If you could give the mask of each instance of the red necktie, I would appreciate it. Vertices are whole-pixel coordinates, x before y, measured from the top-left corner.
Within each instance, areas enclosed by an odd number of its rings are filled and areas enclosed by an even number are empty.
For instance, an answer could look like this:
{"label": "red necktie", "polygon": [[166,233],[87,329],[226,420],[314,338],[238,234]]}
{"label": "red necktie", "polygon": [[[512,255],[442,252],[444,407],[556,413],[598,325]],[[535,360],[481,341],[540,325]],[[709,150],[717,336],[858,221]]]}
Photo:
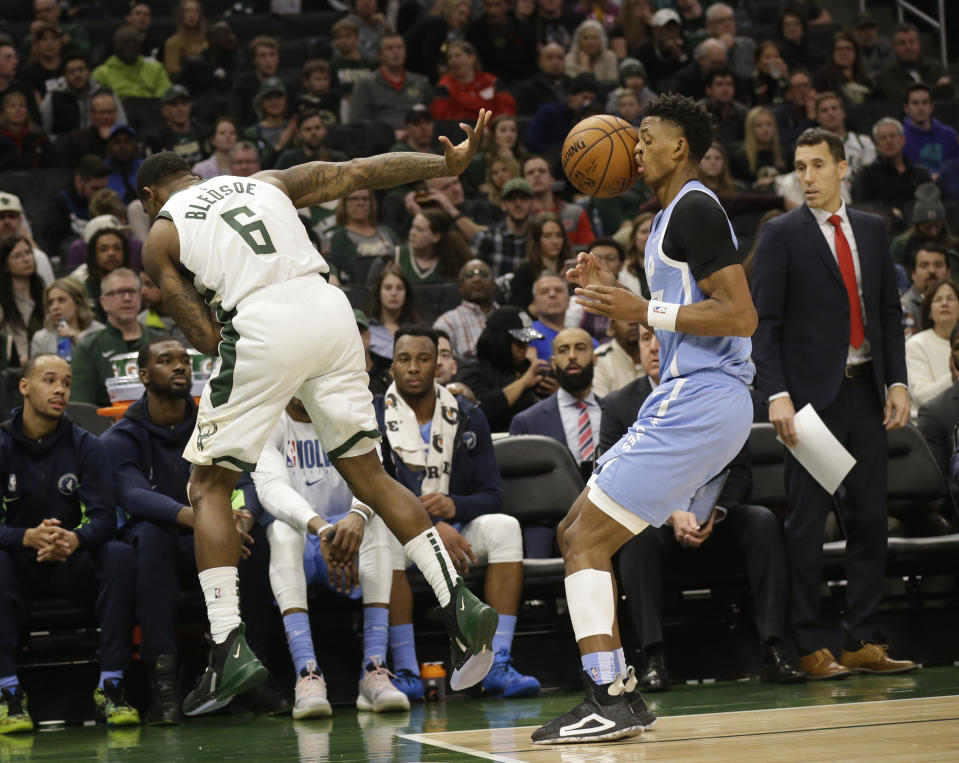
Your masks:
{"label": "red necktie", "polygon": [[860,301],[851,249],[841,227],[841,216],[833,215],[827,219],[835,227],[835,245],[839,268],[848,296],[850,312],[850,324],[849,343],[853,348],[858,348],[862,345],[865,338]]}
{"label": "red necktie", "polygon": [[575,404],[579,411],[578,427],[579,461],[591,461],[595,448],[593,441],[593,436],[587,403],[578,400]]}

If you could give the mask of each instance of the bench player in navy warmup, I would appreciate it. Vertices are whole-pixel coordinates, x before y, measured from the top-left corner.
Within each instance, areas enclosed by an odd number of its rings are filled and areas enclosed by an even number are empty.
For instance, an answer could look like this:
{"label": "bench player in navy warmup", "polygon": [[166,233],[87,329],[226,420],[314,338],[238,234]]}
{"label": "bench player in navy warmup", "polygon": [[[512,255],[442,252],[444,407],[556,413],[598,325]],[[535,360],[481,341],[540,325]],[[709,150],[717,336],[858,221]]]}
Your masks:
{"label": "bench player in navy warmup", "polygon": [[[452,640],[452,689],[465,689],[483,678],[492,664],[497,613],[466,590],[422,504],[383,471],[374,448],[380,437],[367,384],[364,353],[352,309],[343,291],[326,283],[327,264],[311,244],[295,210],[364,189],[388,188],[422,179],[459,175],[476,153],[488,113],[481,109],[475,128],[463,124],[468,139],[455,146],[445,137],[445,156],[393,153],[341,163],[312,162],[284,170],[268,170],[246,178],[222,176],[204,183],[172,152],[155,153],[142,163],[137,178],[137,193],[154,222],[143,250],[144,267],[162,292],[165,307],[197,350],[219,357],[199,403],[196,427],[183,456],[195,465],[187,492],[195,513],[194,536],[198,570],[207,605],[212,641],[209,664],[184,702],[184,713],[195,716],[222,707],[240,692],[264,680],[267,671],[247,647],[238,607],[236,566],[240,548],[229,501],[240,471],[253,471],[266,440],[291,397],[301,398],[324,448],[356,498],[379,513],[436,591]],[[353,560],[350,548],[326,534],[332,567],[345,567]],[[210,307],[216,308],[219,323],[211,318]]]}
{"label": "bench player in navy warmup", "polygon": [[[582,253],[566,277],[578,284],[577,297],[589,312],[627,322],[638,321],[654,329],[660,345],[661,383],[645,402],[627,433],[599,459],[595,472],[559,528],[559,540],[566,567],[565,587],[574,632],[580,648],[586,697],[575,709],[535,730],[531,739],[540,744],[588,742],[623,738],[649,727],[656,720],[636,691],[635,671],[626,665],[617,628],[611,557],[625,542],[651,525],[660,527],[678,509],[686,509],[695,491],[723,469],[745,444],[753,417],[748,385],[755,372],[749,358],[757,317],[729,221],[714,194],[696,179],[698,165],[714,137],[709,114],[686,97],[669,95],[652,102],[645,110],[634,155],[643,181],[657,194],[663,208],[654,221],[645,251],[645,267],[652,299],[648,301],[620,286],[594,255]],[[700,532],[691,514],[683,514],[677,534],[681,541]]]}

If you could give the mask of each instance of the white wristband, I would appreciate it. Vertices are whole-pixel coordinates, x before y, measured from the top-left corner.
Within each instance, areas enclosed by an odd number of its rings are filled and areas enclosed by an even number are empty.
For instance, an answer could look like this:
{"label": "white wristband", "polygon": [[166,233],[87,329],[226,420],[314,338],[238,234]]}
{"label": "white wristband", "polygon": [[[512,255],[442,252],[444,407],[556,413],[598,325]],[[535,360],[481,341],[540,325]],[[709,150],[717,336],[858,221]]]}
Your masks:
{"label": "white wristband", "polygon": [[367,523],[371,517],[367,513],[356,507],[351,507],[347,513],[354,513],[359,515],[363,519],[364,523]]}
{"label": "white wristband", "polygon": [[334,527],[329,522],[322,527],[317,530],[315,534],[318,537],[322,537],[323,533],[327,530]]}
{"label": "white wristband", "polygon": [[650,328],[675,331],[676,322],[679,310],[681,305],[674,303],[670,303],[654,300],[650,300],[648,305],[647,318],[647,323]]}

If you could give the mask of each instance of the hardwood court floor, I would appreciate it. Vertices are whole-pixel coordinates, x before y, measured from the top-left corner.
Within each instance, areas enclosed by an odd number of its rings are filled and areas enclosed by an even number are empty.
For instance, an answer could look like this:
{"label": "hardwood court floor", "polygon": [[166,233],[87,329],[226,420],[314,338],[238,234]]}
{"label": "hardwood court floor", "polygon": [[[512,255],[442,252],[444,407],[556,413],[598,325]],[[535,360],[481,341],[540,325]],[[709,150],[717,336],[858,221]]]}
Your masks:
{"label": "hardwood court floor", "polygon": [[492,760],[529,763],[625,763],[668,759],[672,761],[885,761],[959,760],[959,667],[926,669],[906,676],[852,678],[844,681],[777,687],[750,681],[687,686],[647,698],[660,718],[655,728],[639,739],[605,745],[541,747],[528,743],[531,728],[569,709],[581,695],[551,693],[534,699],[509,701],[456,698],[444,703],[418,704],[408,713],[388,715],[360,714],[350,707],[336,707],[332,720],[295,722],[290,719],[248,715],[222,715],[195,719],[177,728],[143,727],[110,731],[101,726],[0,737],[0,763],[97,761],[243,761],[386,762],[439,762]]}

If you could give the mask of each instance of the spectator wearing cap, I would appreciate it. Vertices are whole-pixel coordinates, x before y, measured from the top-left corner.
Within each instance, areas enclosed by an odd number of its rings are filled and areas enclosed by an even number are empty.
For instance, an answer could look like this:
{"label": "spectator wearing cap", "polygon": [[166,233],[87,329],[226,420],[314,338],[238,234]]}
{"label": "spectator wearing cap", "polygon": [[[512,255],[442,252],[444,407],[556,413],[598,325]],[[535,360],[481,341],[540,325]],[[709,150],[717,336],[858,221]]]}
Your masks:
{"label": "spectator wearing cap", "polygon": [[596,76],[589,72],[582,72],[574,77],[569,89],[569,93],[564,101],[546,104],[541,107],[532,118],[527,128],[525,144],[532,153],[545,154],[561,146],[570,130],[578,121],[590,113],[597,113],[600,109],[597,98],[600,88]]}
{"label": "spectator wearing cap", "polygon": [[895,52],[891,43],[879,35],[878,27],[873,15],[867,12],[857,15],[852,31],[854,37],[859,47],[859,56],[868,73],[873,77],[895,62]]}
{"label": "spectator wearing cap", "polygon": [[374,72],[362,76],[354,85],[351,99],[350,118],[351,123],[382,122],[393,128],[398,138],[404,133],[406,116],[415,105],[429,102],[432,96],[431,87],[425,76],[405,70],[406,47],[402,36],[390,33],[379,38],[378,58],[380,65]]}
{"label": "spectator wearing cap", "polygon": [[443,149],[442,145],[435,136],[435,123],[428,107],[423,104],[416,104],[405,114],[404,123],[404,139],[399,141],[391,147],[390,151],[395,152],[411,151],[425,153],[443,154]]}
{"label": "spectator wearing cap", "polygon": [[931,89],[923,83],[914,83],[908,87],[903,108],[907,116],[903,124],[905,140],[903,151],[904,156],[914,163],[924,167],[935,181],[946,161],[959,157],[959,144],[957,144],[957,133],[954,128],[944,124],[932,116],[934,108],[931,95]]}
{"label": "spectator wearing cap", "polygon": [[928,172],[923,168],[912,163],[903,153],[905,142],[903,126],[898,120],[885,116],[874,124],[872,134],[878,156],[876,161],[864,168],[853,185],[852,198],[856,204],[873,202],[888,205],[900,220],[904,218],[904,210],[913,199],[916,189],[923,183],[931,180]]}
{"label": "spectator wearing cap", "polygon": [[332,26],[334,52],[331,61],[331,78],[333,86],[344,96],[349,96],[355,83],[376,68],[376,62],[374,58],[367,58],[361,52],[359,46],[359,27],[348,17],[335,22]]}
{"label": "spectator wearing cap", "polygon": [[514,14],[509,0],[483,0],[483,14],[469,23],[464,31],[464,39],[472,45],[485,70],[499,79],[506,86],[531,76],[536,71],[536,40],[533,28]]}
{"label": "spectator wearing cap", "polygon": [[51,162],[53,153],[46,135],[34,120],[28,107],[28,96],[19,91],[9,91],[0,98],[0,171],[9,170],[27,170],[47,167]]}
{"label": "spectator wearing cap", "polygon": [[140,150],[134,129],[128,125],[123,124],[112,127],[107,143],[107,164],[110,169],[107,186],[116,191],[126,205],[137,199],[136,184],[136,174],[143,159],[139,154]]}
{"label": "spectator wearing cap", "polygon": [[28,64],[20,69],[20,77],[32,85],[37,96],[41,100],[48,93],[53,91],[62,80],[65,64],[62,54],[64,46],[67,41],[58,23],[36,22],[33,26],[33,42]]}
{"label": "spectator wearing cap", "polygon": [[126,124],[121,117],[126,115],[114,94],[104,89],[97,83],[97,92],[89,98],[89,109],[86,126],[60,136],[54,146],[60,164],[67,167],[76,167],[81,158],[86,155],[92,155],[105,159],[107,152],[107,142],[111,131],[117,124]]}
{"label": "spectator wearing cap", "polygon": [[31,232],[29,223],[24,216],[22,204],[17,195],[0,190],[0,239],[15,235],[21,235],[27,238],[31,244],[38,274],[45,283],[51,283],[54,279],[53,269],[48,255],[36,245]]}
{"label": "spectator wearing cap", "polygon": [[751,78],[754,71],[756,44],[751,38],[737,35],[737,30],[735,16],[733,8],[725,3],[714,3],[705,11],[706,27],[710,36],[724,44],[728,64],[736,76],[744,80]]}
{"label": "spectator wearing cap", "polygon": [[208,45],[206,30],[206,21],[203,14],[203,8],[198,0],[181,0],[176,7],[177,31],[166,40],[164,48],[164,64],[169,75],[174,78],[180,73],[183,61],[188,58],[201,55]]}
{"label": "spectator wearing cap", "polygon": [[114,53],[102,64],[93,70],[93,77],[98,83],[111,90],[120,99],[134,97],[159,99],[171,86],[171,82],[162,64],[144,59],[140,52],[143,34],[133,26],[122,26],[114,34]]}
{"label": "spectator wearing cap", "polygon": [[557,387],[555,380],[548,375],[549,363],[538,358],[531,342],[543,336],[532,327],[532,322],[527,314],[515,306],[504,306],[492,311],[477,341],[475,358],[463,362],[455,379],[471,389],[486,415],[492,432],[508,432],[513,417],[555,391]]}
{"label": "spectator wearing cap", "polygon": [[86,222],[90,219],[89,202],[95,192],[107,187],[110,169],[101,157],[87,154],[83,156],[77,164],[73,180],[55,196],[54,203],[56,210],[45,223],[43,234],[48,237],[43,241],[49,241],[48,248],[52,245],[59,247],[62,241],[70,236],[82,236]]}
{"label": "spectator wearing cap", "polygon": [[234,116],[241,125],[251,125],[259,118],[253,104],[264,80],[276,77],[280,62],[279,53],[279,44],[275,38],[261,34],[250,41],[249,48],[254,70],[238,74],[235,78],[230,98],[230,114]]}
{"label": "spectator wearing cap", "polygon": [[438,82],[431,105],[431,111],[435,119],[458,120],[474,120],[480,108],[490,109],[493,114],[516,114],[516,102],[510,93],[502,89],[495,75],[480,69],[475,49],[467,41],[455,41],[449,44],[446,54],[447,72]]}
{"label": "spectator wearing cap", "polygon": [[707,72],[711,69],[722,67],[728,67],[727,54],[725,44],[714,38],[709,38],[698,44],[694,50],[693,60],[677,72],[675,80],[675,90],[681,94],[696,100],[705,97],[705,80]]}
{"label": "spectator wearing cap", "polygon": [[749,108],[735,100],[736,86],[734,73],[729,66],[720,66],[707,71],[704,79],[706,95],[697,102],[713,116],[716,126],[716,139],[728,149],[743,140],[745,121]]}
{"label": "spectator wearing cap", "polygon": [[576,28],[570,49],[565,58],[565,72],[573,78],[582,73],[590,73],[599,81],[610,82],[618,79],[618,64],[615,54],[610,50],[606,33],[602,25],[594,19],[587,19]]}
{"label": "spectator wearing cap", "polygon": [[909,86],[918,82],[926,83],[932,90],[932,96],[938,99],[951,99],[955,93],[952,82],[947,71],[940,62],[934,59],[922,57],[919,32],[913,24],[901,23],[895,27],[893,34],[893,45],[896,59],[876,76],[876,86],[885,99],[895,102],[905,102]]}
{"label": "spectator wearing cap", "polygon": [[530,116],[547,103],[565,101],[572,78],[565,71],[565,50],[558,42],[548,42],[539,50],[538,71],[532,76],[513,85],[512,89],[517,105],[517,113],[522,116]]}
{"label": "spectator wearing cap", "polygon": [[301,72],[300,87],[297,93],[296,112],[307,110],[319,111],[323,117],[324,122],[327,126],[339,123],[342,96],[339,92],[331,87],[331,69],[328,61],[320,59],[312,59],[305,62]]}
{"label": "spectator wearing cap", "polygon": [[671,8],[662,8],[654,13],[651,21],[652,35],[637,51],[637,57],[643,62],[650,79],[650,86],[657,92],[666,92],[674,88],[676,74],[688,62],[689,58],[681,31],[679,14]]}
{"label": "spectator wearing cap", "polygon": [[192,104],[190,92],[182,85],[174,85],[164,93],[161,103],[161,111],[166,123],[156,132],[147,138],[146,143],[150,153],[156,153],[167,150],[172,151],[182,158],[187,164],[192,166],[204,158],[201,135],[207,131],[197,125],[192,117]]}
{"label": "spectator wearing cap", "polygon": [[935,243],[941,246],[947,254],[948,266],[959,273],[959,240],[952,236],[947,223],[945,210],[937,185],[927,182],[916,188],[915,201],[911,211],[911,227],[893,239],[891,245],[891,254],[895,264],[908,265],[911,261],[911,256],[925,243]]}
{"label": "spectator wearing cap", "polygon": [[[68,53],[63,56],[64,67],[63,79],[54,90],[47,92],[40,104],[40,112],[44,129],[51,139],[92,126],[99,115],[93,113],[93,98],[103,91],[101,85],[91,79],[91,72],[87,55],[79,52]],[[111,128],[115,121],[126,122],[126,116],[121,107],[109,93],[113,105],[108,114]]]}
{"label": "spectator wearing cap", "polygon": [[496,287],[490,266],[480,259],[469,260],[461,269],[458,278],[459,289],[462,300],[458,306],[440,315],[434,323],[434,328],[442,330],[448,334],[454,356],[460,359],[472,358],[476,356],[477,342],[485,327],[487,318],[498,306],[494,300]]}
{"label": "spectator wearing cap", "polygon": [[236,37],[228,21],[218,21],[207,28],[206,35],[207,45],[200,55],[187,58],[182,63],[178,81],[192,93],[199,94],[213,92],[223,93],[231,91],[242,63]]}
{"label": "spectator wearing cap", "polygon": [[478,257],[491,268],[494,278],[503,275],[514,272],[526,259],[527,238],[533,214],[533,190],[529,182],[521,178],[513,178],[504,184],[500,205],[505,215],[503,220],[490,226],[479,234],[473,243]]}
{"label": "spectator wearing cap", "polygon": [[243,138],[257,144],[260,155],[260,162],[263,167],[272,168],[279,155],[293,143],[297,130],[296,119],[287,119],[287,90],[282,80],[276,76],[263,81],[253,103],[258,115],[258,121],[245,129],[242,134]]}
{"label": "spectator wearing cap", "polygon": [[280,154],[275,164],[276,169],[284,169],[310,161],[341,162],[346,161],[350,158],[342,152],[327,147],[324,142],[328,131],[319,112],[313,111],[303,111],[296,116],[297,135],[296,146],[285,150]]}
{"label": "spectator wearing cap", "polygon": [[[94,236],[102,230],[118,231],[126,240],[126,246],[120,245],[121,249],[129,249],[129,258],[125,265],[138,272],[142,266],[142,240],[131,235],[131,228],[123,219],[115,214],[105,213],[93,216],[85,225],[82,238],[72,242],[68,251],[66,265],[73,269],[70,276],[85,282],[88,276],[88,264],[91,252],[90,245]],[[110,193],[115,199],[119,199],[112,189],[103,189],[91,202],[91,207],[95,212],[101,206],[96,200],[101,193]],[[97,280],[107,271],[124,263],[116,262],[110,268],[102,269]]]}
{"label": "spectator wearing cap", "polygon": [[[620,96],[623,90],[628,90],[634,93],[641,108],[645,108],[648,103],[658,96],[648,87],[646,70],[642,62],[634,58],[626,58],[619,63],[618,90]],[[607,100],[606,111],[613,113],[618,107],[618,98],[617,91],[613,91]]]}

